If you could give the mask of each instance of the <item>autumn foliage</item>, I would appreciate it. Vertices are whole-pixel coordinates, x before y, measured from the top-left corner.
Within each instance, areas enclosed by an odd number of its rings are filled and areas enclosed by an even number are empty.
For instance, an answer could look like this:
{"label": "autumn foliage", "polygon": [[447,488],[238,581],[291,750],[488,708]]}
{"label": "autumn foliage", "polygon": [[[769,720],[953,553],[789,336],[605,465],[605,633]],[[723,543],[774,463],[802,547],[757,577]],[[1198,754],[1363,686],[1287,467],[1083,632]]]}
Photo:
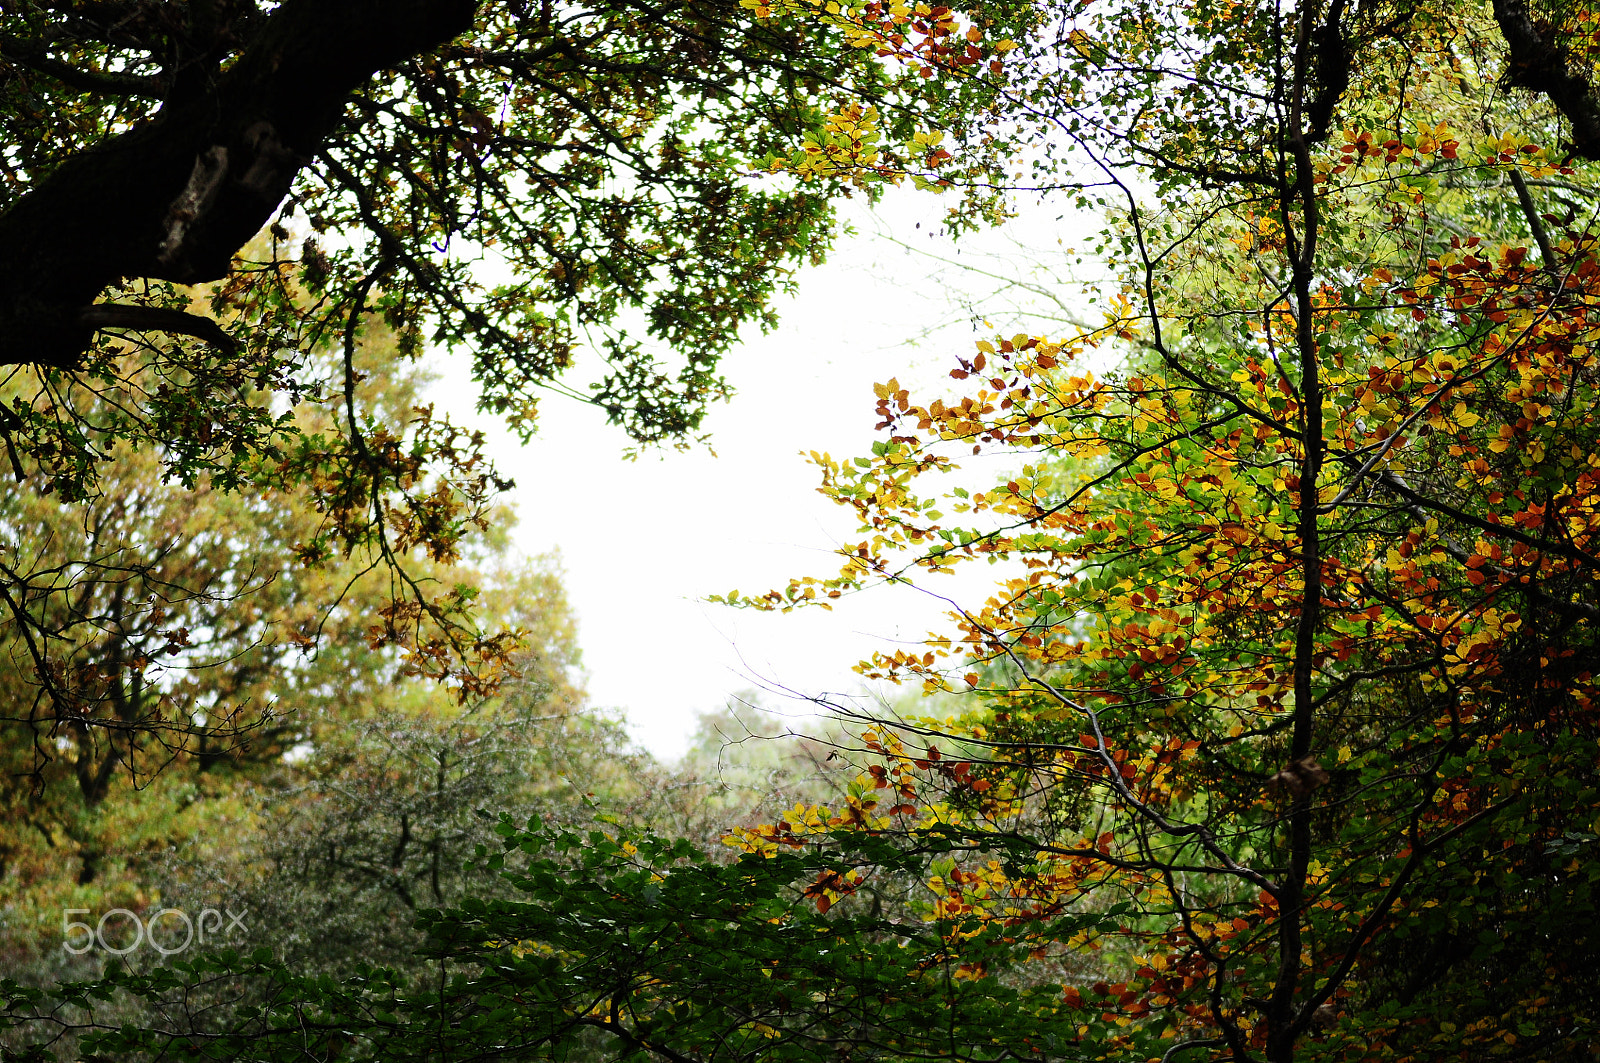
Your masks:
{"label": "autumn foliage", "polygon": [[[749,179],[966,188],[951,227],[993,214],[1021,191],[1101,213],[1099,317],[1064,335],[987,335],[953,361],[946,390],[879,384],[873,452],[845,461],[817,453],[823,490],[860,520],[837,574],[727,600],[769,610],[822,604],[881,585],[938,594],[940,574],[987,562],[1000,577],[984,601],[949,598],[949,629],[860,665],[928,699],[900,713],[849,711],[861,773],[840,796],[730,831],[730,860],[624,828],[581,835],[499,821],[502,850],[479,853],[511,893],[424,917],[446,980],[409,992],[386,974],[308,983],[263,959],[213,961],[118,988],[156,1000],[230,974],[264,979],[272,1002],[194,1050],[218,1058],[287,1059],[336,1030],[346,1058],[648,1056],[684,1063],[841,1059],[1355,1061],[1588,1060],[1600,1044],[1595,893],[1600,884],[1600,584],[1600,247],[1593,11],[1532,11],[1523,3],[1076,3],[1003,6],[1012,37],[991,32],[994,11],[826,2],[744,4],[757,23],[820,27],[920,86],[891,110],[858,97],[827,102],[797,146],[765,156]],[[157,1033],[100,1030],[112,1050],[165,1051]],[[971,166],[1001,157],[1020,191]]]}
{"label": "autumn foliage", "polygon": [[[823,603],[881,582],[940,590],[934,575],[986,560],[1005,574],[985,602],[951,601],[951,631],[862,663],[862,672],[942,696],[933,712],[879,719],[861,733],[866,772],[845,804],[740,833],[745,848],[775,852],[841,830],[893,835],[914,848],[934,830],[971,831],[971,852],[922,887],[928,918],[971,913],[1034,945],[1032,979],[1057,980],[1089,1055],[1101,1058],[1332,1059],[1587,1058],[1600,1020],[1592,985],[1599,710],[1594,625],[1600,614],[1597,304],[1600,270],[1590,174],[1550,119],[1492,86],[1494,25],[1480,12],[1447,27],[1423,6],[1345,15],[1340,7],[1189,7],[1187,31],[1139,9],[1084,4],[1062,36],[1082,59],[1034,99],[1123,199],[1104,243],[1119,275],[1101,322],[1065,336],[992,336],[955,362],[950,392],[922,396],[891,380],[876,391],[881,442],[853,462],[816,454],[825,493],[858,514],[863,537],[843,547],[840,574],[737,600],[768,609]],[[1267,96],[1176,115],[1237,72],[1274,68],[1245,41],[1299,40]],[[1114,906],[1125,914],[1112,931],[1065,941],[1050,929],[1061,913]],[[985,482],[961,465],[979,454],[1011,455],[1001,482]],[[1087,93],[1091,86],[1144,105],[1139,121]],[[1326,33],[1344,34],[1342,55],[1325,50]],[[1150,91],[1170,78],[1170,102]]]}

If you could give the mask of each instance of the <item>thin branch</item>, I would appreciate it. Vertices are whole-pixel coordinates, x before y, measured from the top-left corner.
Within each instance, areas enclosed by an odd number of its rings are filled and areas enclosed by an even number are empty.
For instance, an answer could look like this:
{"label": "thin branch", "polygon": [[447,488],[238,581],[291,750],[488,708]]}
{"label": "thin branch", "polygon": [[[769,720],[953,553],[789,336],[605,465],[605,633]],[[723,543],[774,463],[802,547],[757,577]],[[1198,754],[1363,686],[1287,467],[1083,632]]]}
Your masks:
{"label": "thin branch", "polygon": [[1555,253],[1530,193],[1527,183],[1517,168],[1513,167],[1509,170],[1510,180],[1516,191],[1519,204],[1540,250],[1546,269],[1556,272],[1560,267]]}
{"label": "thin branch", "polygon": [[165,98],[167,86],[158,78],[86,69],[49,56],[42,44],[4,35],[0,40],[0,57],[54,79],[68,87],[89,93],[144,97],[159,100]]}

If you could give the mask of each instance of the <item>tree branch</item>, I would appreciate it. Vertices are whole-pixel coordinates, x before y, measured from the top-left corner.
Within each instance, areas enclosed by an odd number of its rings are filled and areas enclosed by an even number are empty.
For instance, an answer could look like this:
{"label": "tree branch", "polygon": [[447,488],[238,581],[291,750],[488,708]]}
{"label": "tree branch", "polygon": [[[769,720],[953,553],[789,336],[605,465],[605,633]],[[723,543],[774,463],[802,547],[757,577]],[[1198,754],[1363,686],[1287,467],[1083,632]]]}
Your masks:
{"label": "tree branch", "polygon": [[[299,171],[341,122],[349,95],[379,71],[431,50],[470,29],[480,0],[287,0],[275,9],[221,77],[190,97],[169,100],[155,117],[69,158],[0,216],[0,245],[8,250],[0,265],[0,364],[33,364],[69,368],[78,364],[94,333],[81,314],[107,286],[126,277],[145,277],[192,285],[226,276],[234,254],[269,221]],[[195,172],[208,179],[217,168],[215,187],[196,188]]]}
{"label": "tree branch", "polygon": [[0,36],[0,57],[56,80],[69,87],[90,93],[124,96],[139,96],[160,99],[165,95],[166,85],[157,78],[85,69],[50,56],[41,44],[9,36]]}
{"label": "tree branch", "polygon": [[1553,273],[1559,270],[1558,260],[1532,198],[1527,184],[1521,173],[1514,167],[1509,170],[1510,179],[1516,192],[1519,204],[1540,250],[1545,268]]}
{"label": "tree branch", "polygon": [[124,329],[143,332],[165,332],[194,336],[230,353],[238,350],[240,343],[225,332],[217,322],[208,318],[173,309],[133,305],[99,303],[85,309],[79,316],[80,323],[97,331],[104,329]]}
{"label": "tree branch", "polygon": [[1508,48],[1507,65],[1503,78],[1507,85],[1518,87],[1546,96],[1571,123],[1573,140],[1571,151],[1577,156],[1588,159],[1600,159],[1600,95],[1581,66],[1573,62],[1565,46],[1555,39],[1556,27],[1530,13],[1525,0],[1493,0],[1493,12]]}

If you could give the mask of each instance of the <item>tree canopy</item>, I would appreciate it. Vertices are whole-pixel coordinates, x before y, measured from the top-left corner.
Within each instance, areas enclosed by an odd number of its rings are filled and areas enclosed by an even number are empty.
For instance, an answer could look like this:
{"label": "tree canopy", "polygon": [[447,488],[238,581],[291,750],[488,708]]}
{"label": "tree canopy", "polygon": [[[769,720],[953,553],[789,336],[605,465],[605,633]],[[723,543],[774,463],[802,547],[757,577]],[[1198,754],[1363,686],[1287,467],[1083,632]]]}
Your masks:
{"label": "tree canopy", "polygon": [[[1008,572],[987,602],[953,602],[953,631],[863,664],[867,673],[969,698],[959,716],[875,721],[862,738],[874,762],[856,801],[747,835],[762,849],[840,827],[916,839],[954,823],[1031,862],[965,863],[929,886],[937,904],[1034,934],[1044,961],[1088,969],[1061,997],[1081,1017],[1086,1056],[1166,1057],[1178,1051],[1221,1059],[1588,1058],[1596,1044],[1593,919],[1597,790],[1594,321],[1597,198],[1581,99],[1552,92],[1540,64],[1559,58],[1564,84],[1593,86],[1593,10],[1336,4],[1155,8],[1091,4],[1024,46],[1043,176],[1072,159],[1111,213],[1101,244],[1121,281],[1104,294],[1104,321],[1063,336],[986,337],[953,371],[955,394],[917,397],[894,380],[878,386],[881,441],[853,463],[817,454],[826,492],[861,515],[863,538],[844,547],[842,572],[746,600],[770,608],[822,602],[876,582],[909,583],[983,559]],[[1114,932],[1063,941],[1047,928],[1053,915],[1110,901],[1131,906]],[[998,484],[960,470],[971,453],[1025,453]],[[1536,60],[1517,36],[1533,26],[1547,43]]]}
{"label": "tree canopy", "polygon": [[[299,549],[303,564],[371,549],[391,568],[417,553],[445,560],[509,482],[489,468],[473,436],[427,414],[396,420],[362,402],[351,354],[355,337],[381,321],[404,359],[430,344],[470,356],[484,409],[531,433],[541,392],[554,389],[596,404],[641,444],[693,439],[707,403],[727,394],[715,364],[745,326],[771,326],[770,297],[829,247],[832,198],[866,186],[851,167],[826,164],[840,135],[832,116],[841,108],[867,108],[886,125],[879,154],[927,169],[919,132],[987,93],[984,80],[952,75],[1000,53],[1010,22],[1032,17],[1025,5],[996,5],[991,33],[952,52],[932,24],[903,41],[907,56],[939,51],[934,63],[889,63],[809,17],[763,17],[731,0],[663,4],[333,0],[158,2],[8,3],[0,14],[0,237],[0,364],[7,367],[0,435],[10,467],[70,502],[95,496],[106,461],[124,444],[156,453],[168,477],[234,492],[311,488],[326,519]],[[462,659],[495,658],[456,603],[402,578],[392,627],[428,670],[472,685]],[[412,617],[430,617],[452,636],[432,651],[399,635]],[[336,414],[310,433],[293,409],[310,402]],[[344,348],[343,376],[322,377],[319,351]],[[9,606],[17,623],[48,636],[14,592]],[[1000,157],[976,138],[966,166],[994,166]],[[770,169],[817,155],[801,181]]]}
{"label": "tree canopy", "polygon": [[[573,617],[550,559],[515,560],[509,550],[512,516],[496,513],[492,528],[469,528],[456,563],[413,563],[413,577],[473,589],[476,622],[517,632],[504,689],[493,702],[426,682],[388,643],[383,611],[393,603],[389,576],[367,553],[307,567],[296,554],[323,520],[309,488],[252,495],[164,481],[158,455],[123,445],[101,475],[101,494],[71,503],[48,491],[38,470],[0,497],[0,523],[29,533],[4,560],[36,627],[0,622],[0,950],[11,973],[98,962],[61,954],[62,908],[145,910],[158,899],[206,908],[207,889],[224,880],[237,907],[269,912],[300,894],[280,880],[266,888],[264,867],[299,864],[303,889],[357,913],[374,893],[401,897],[453,889],[478,806],[553,811],[528,795],[550,790],[556,770],[539,759],[587,742],[597,760],[620,760],[624,744],[585,713]],[[362,401],[392,424],[412,411],[427,375],[394,358],[392,338],[373,328],[354,352]],[[311,931],[315,907],[304,906],[275,928]],[[300,430],[315,436],[319,410],[298,410]],[[56,693],[37,679],[41,641]],[[338,360],[322,355],[321,370],[330,373]],[[332,934],[320,942],[333,961]]]}
{"label": "tree canopy", "polygon": [[[89,1029],[95,1050],[223,1058],[566,1057],[753,1063],[766,1059],[1269,1060],[1592,1059],[1600,1036],[1594,928],[1600,834],[1597,695],[1600,460],[1594,306],[1600,291],[1600,185],[1592,163],[1600,14],[1586,5],[1342,3],[1039,4],[993,62],[953,42],[989,40],[981,10],[754,2],[752,26],[803,23],[926,68],[925,81],[982,82],[951,145],[989,144],[1056,203],[1102,209],[1103,319],[1064,335],[993,335],[956,360],[950,391],[920,396],[894,379],[877,386],[880,441],[848,462],[818,453],[824,491],[861,518],[838,574],[728,600],[767,609],[822,604],[880,583],[937,592],[940,573],[982,562],[1001,575],[986,601],[951,601],[950,629],[861,665],[932,697],[922,712],[855,714],[859,741],[836,740],[862,771],[843,793],[731,831],[732,860],[617,826],[580,833],[502,819],[479,860],[502,873],[502,892],[423,916],[440,976],[424,984],[364,969],[341,980],[304,978],[263,956],[224,956],[79,987],[10,990],[14,1023],[34,1030]],[[862,181],[943,178],[940,136],[923,130],[916,159],[873,147],[895,113],[842,100],[821,118],[826,136],[766,169]],[[93,1009],[116,991],[171,1005],[166,1023],[137,1028],[96,1020]],[[196,993],[245,984],[235,1010],[181,1011]],[[1010,465],[995,483],[962,463],[987,452]]]}

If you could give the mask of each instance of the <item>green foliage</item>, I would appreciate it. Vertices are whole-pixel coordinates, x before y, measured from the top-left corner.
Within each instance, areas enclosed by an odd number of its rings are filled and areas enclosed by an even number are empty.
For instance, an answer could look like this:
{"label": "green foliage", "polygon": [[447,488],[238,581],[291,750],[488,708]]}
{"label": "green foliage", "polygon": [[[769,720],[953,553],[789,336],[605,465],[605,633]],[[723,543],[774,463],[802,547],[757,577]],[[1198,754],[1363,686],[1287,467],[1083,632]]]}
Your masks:
{"label": "green foliage", "polygon": [[[123,0],[82,8],[27,2],[0,11],[0,142],[0,235],[10,250],[0,269],[0,445],[17,477],[72,506],[118,493],[116,463],[147,460],[184,487],[256,499],[264,492],[300,492],[320,520],[297,531],[293,566],[374,564],[392,571],[391,601],[379,609],[378,637],[403,648],[418,671],[455,684],[467,701],[493,692],[514,641],[479,628],[468,595],[429,579],[426,564],[455,562],[510,484],[482,455],[482,438],[423,408],[400,413],[370,401],[354,356],[360,341],[382,334],[388,359],[411,360],[428,344],[469,359],[484,409],[527,437],[547,390],[593,403],[640,444],[688,445],[711,404],[729,393],[715,366],[745,327],[772,327],[771,299],[830,247],[836,197],[871,188],[845,166],[774,175],[768,164],[826,136],[841,109],[869,107],[888,136],[886,163],[925,169],[919,137],[995,91],[987,80],[885,62],[801,12],[757,12],[731,0],[664,9],[627,0],[533,8],[519,1],[408,0],[377,18],[356,0],[170,5]],[[54,714],[84,711],[96,696],[55,672],[56,640],[71,636],[33,616],[28,572],[0,573],[1,606],[33,634],[32,664]],[[957,151],[972,174],[1000,166],[1002,150],[974,134]],[[994,33],[1032,17],[1024,5],[997,4]]]}
{"label": "green foliage", "polygon": [[[155,455],[123,445],[94,498],[66,501],[30,461],[25,481],[0,497],[0,527],[9,530],[4,566],[19,589],[15,611],[0,623],[0,735],[5,736],[0,801],[0,942],[12,973],[93,973],[103,956],[74,960],[61,952],[63,908],[150,913],[177,899],[179,882],[164,871],[177,851],[191,865],[242,873],[228,876],[239,895],[252,887],[261,867],[244,858],[270,823],[302,823],[317,802],[303,792],[310,778],[332,786],[342,767],[370,758],[381,732],[409,738],[416,749],[494,746],[499,759],[476,796],[488,805],[510,802],[511,718],[543,721],[554,731],[574,726],[583,709],[574,626],[557,576],[547,560],[517,569],[505,558],[505,518],[495,529],[469,528],[461,544],[482,567],[425,560],[412,565],[414,577],[469,590],[480,622],[519,633],[513,684],[475,726],[449,694],[416,681],[415,664],[391,646],[383,625],[392,590],[366,552],[315,567],[302,564],[301,553],[328,524],[313,491],[294,483],[248,494],[169,481]],[[393,361],[393,340],[376,330],[353,351],[362,400],[393,426],[415,417],[421,374]],[[308,402],[294,413],[298,430],[311,439],[338,413]],[[516,755],[517,771],[536,776],[539,742],[529,735]],[[352,771],[373,799],[381,776]],[[340,372],[326,353],[306,371]],[[460,867],[461,851],[444,854],[447,878]],[[195,911],[220,899],[201,890]],[[284,765],[290,751],[302,754],[300,768]],[[107,404],[85,399],[91,414]]]}
{"label": "green foliage", "polygon": [[[890,922],[866,912],[821,914],[818,883],[851,879],[865,866],[915,874],[933,853],[963,844],[958,837],[929,836],[922,852],[902,850],[855,835],[821,850],[720,862],[687,843],[638,834],[576,833],[500,820],[503,851],[483,855],[508,883],[513,897],[428,913],[421,920],[442,977],[406,984],[385,971],[361,970],[341,980],[296,976],[263,956],[223,955],[142,974],[116,973],[98,984],[44,992],[7,985],[10,1018],[31,1010],[52,1013],[59,1028],[90,1032],[85,1051],[140,1059],[175,1048],[172,1035],[152,1029],[106,1029],[94,1013],[122,993],[152,1002],[210,998],[220,978],[251,1003],[195,1016],[206,1031],[182,1037],[199,1058],[272,1061],[334,1048],[346,1060],[495,1055],[501,1058],[564,1058],[577,1051],[620,1060],[656,1052],[727,1060],[898,1059],[929,1052],[983,1059],[1010,1056],[1017,1018],[1049,1011],[1057,986],[1012,986],[972,975],[971,963],[1004,965],[1016,948],[1001,931],[968,921]],[[1075,1037],[1070,1023],[1029,1023],[1029,1047],[1049,1055],[1064,1051]],[[1099,918],[1066,920],[1078,930]],[[962,967],[950,953],[962,941]]]}
{"label": "green foliage", "polygon": [[[120,242],[72,250],[86,269],[112,267],[107,280],[136,339],[141,359],[130,367],[114,340],[13,373],[26,393],[7,405],[7,445],[47,462],[55,490],[74,499],[95,493],[103,438],[155,447],[184,483],[207,475],[226,489],[257,483],[279,456],[295,451],[294,426],[253,391],[295,399],[311,386],[303,360],[375,310],[409,357],[425,342],[470,350],[484,407],[530,433],[542,390],[570,391],[600,406],[640,442],[680,441],[695,434],[707,403],[727,393],[714,367],[745,324],[772,325],[768,303],[801,263],[819,261],[831,238],[831,200],[851,188],[850,174],[817,169],[802,182],[755,177],[762,161],[822,134],[832,109],[862,100],[876,105],[897,144],[989,91],[982,79],[927,79],[873,57],[805,16],[761,17],[723,0],[668,11],[609,0],[531,12],[521,3],[485,3],[441,44],[407,37],[408,26],[368,25],[363,45],[413,50],[345,89],[307,85],[296,105],[343,115],[313,142],[273,156],[287,195],[226,250],[239,253],[203,290],[184,289],[173,269],[144,259],[116,269]],[[0,73],[0,132],[11,151],[0,179],[0,218],[18,226],[88,193],[80,184],[107,143],[143,151],[138,123],[160,112],[160,134],[192,122],[185,145],[227,140],[229,116],[210,129],[179,105],[215,92],[219,110],[238,105],[236,81],[272,81],[262,54],[300,63],[323,47],[318,21],[349,18],[348,5],[226,3],[201,9],[67,11],[27,2],[0,14],[9,63]],[[360,437],[382,421],[357,407],[326,443],[330,476],[405,490]],[[89,419],[51,398],[78,387],[125,396],[115,414]],[[583,350],[602,359],[587,390],[557,383]],[[234,333],[230,339],[180,318],[204,304]],[[436,440],[421,448],[424,464],[451,469],[449,450]],[[237,206],[223,198],[201,204],[193,228]],[[153,340],[163,322],[212,342]],[[127,221],[181,236],[173,215]],[[188,147],[161,172],[205,168]],[[969,165],[981,167],[996,154],[974,137]],[[453,7],[444,0],[412,4],[423,19]],[[996,5],[996,30],[1027,12]],[[0,303],[11,299],[22,278],[0,282]]]}
{"label": "green foliage", "polygon": [[559,583],[550,572],[530,571],[498,592],[515,605],[528,645],[516,660],[520,672],[493,700],[463,708],[423,683],[324,710],[294,754],[264,774],[238,800],[248,813],[226,847],[196,845],[151,863],[144,876],[165,904],[195,913],[211,905],[248,913],[247,929],[227,940],[235,948],[269,947],[280,961],[300,973],[349,971],[358,961],[416,973],[422,936],[412,928],[419,908],[459,903],[466,891],[487,889],[492,883],[464,866],[485,833],[477,810],[496,807],[569,825],[593,821],[598,805],[618,805],[633,799],[648,758],[631,747],[620,725],[589,709],[571,671],[573,651]]}

